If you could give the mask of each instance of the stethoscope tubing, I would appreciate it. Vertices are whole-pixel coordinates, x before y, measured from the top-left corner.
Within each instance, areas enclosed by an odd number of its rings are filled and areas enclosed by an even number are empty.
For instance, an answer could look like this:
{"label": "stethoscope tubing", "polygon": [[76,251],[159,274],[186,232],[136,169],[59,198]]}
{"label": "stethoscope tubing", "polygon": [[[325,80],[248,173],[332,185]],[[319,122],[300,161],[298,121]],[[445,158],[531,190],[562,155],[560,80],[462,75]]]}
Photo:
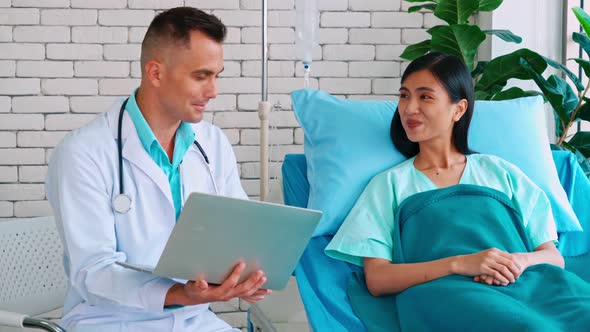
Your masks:
{"label": "stethoscope tubing", "polygon": [[[114,197],[112,202],[113,208],[117,213],[124,214],[128,212],[131,208],[132,200],[130,196],[126,194],[124,189],[123,168],[122,145],[122,128],[123,116],[128,99],[128,97],[122,104],[119,112],[117,134],[118,165],[119,171],[119,194]],[[217,187],[211,169],[210,163],[207,154],[197,140],[195,138],[194,143],[202,156],[206,164],[212,180],[214,188],[217,194]]]}

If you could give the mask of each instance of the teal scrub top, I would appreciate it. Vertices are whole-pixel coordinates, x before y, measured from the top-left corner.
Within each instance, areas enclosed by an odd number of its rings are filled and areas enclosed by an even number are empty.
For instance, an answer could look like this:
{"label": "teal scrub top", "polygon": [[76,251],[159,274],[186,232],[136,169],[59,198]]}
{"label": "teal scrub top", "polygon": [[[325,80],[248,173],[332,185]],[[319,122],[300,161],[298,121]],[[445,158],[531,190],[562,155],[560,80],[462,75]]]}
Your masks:
{"label": "teal scrub top", "polygon": [[[397,208],[405,199],[415,194],[437,188],[429,178],[414,167],[414,157],[400,164],[375,176],[368,185],[325,250],[328,256],[363,267],[363,257],[380,258],[392,261],[394,215]],[[550,203],[545,193],[535,184],[517,167],[502,159],[491,155],[479,154],[467,155],[467,162],[459,183],[485,186],[505,193],[522,215],[525,230],[534,248],[548,241],[557,242],[557,234]]]}
{"label": "teal scrub top", "polygon": [[182,209],[182,188],[180,171],[179,167],[186,153],[194,141],[195,134],[190,124],[182,121],[176,132],[175,139],[175,143],[172,161],[171,163],[168,156],[163,148],[156,138],[140,110],[135,97],[137,90],[129,97],[126,107],[126,109],[134,124],[141,142],[144,148],[157,165],[160,167],[167,177],[169,183],[177,220]]}

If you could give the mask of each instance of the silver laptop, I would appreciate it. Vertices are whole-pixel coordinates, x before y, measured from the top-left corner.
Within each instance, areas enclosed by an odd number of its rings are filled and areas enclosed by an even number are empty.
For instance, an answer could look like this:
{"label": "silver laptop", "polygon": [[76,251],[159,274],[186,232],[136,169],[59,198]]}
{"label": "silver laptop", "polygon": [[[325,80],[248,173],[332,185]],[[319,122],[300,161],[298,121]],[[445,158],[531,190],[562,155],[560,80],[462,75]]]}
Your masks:
{"label": "silver laptop", "polygon": [[319,221],[322,213],[318,211],[276,204],[225,197],[193,192],[189,196],[162,254],[155,268],[119,262],[117,264],[136,270],[161,276],[189,280],[193,280],[202,275],[206,281],[215,284],[221,284],[240,260],[246,263],[246,268],[239,281],[244,281],[255,271],[262,269],[267,277],[267,282],[262,286],[268,289],[279,290],[284,289]]}

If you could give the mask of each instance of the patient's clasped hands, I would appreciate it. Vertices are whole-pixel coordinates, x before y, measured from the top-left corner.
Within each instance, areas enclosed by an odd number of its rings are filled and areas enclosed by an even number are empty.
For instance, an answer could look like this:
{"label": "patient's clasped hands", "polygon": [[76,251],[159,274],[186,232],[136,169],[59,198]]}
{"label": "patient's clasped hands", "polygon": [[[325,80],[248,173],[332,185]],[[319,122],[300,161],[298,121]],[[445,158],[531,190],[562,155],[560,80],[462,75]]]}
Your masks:
{"label": "patient's clasped hands", "polygon": [[458,274],[474,277],[474,281],[490,285],[505,286],[516,281],[528,266],[527,258],[525,254],[521,253],[509,253],[495,248],[491,248],[474,254],[458,256],[455,265]]}

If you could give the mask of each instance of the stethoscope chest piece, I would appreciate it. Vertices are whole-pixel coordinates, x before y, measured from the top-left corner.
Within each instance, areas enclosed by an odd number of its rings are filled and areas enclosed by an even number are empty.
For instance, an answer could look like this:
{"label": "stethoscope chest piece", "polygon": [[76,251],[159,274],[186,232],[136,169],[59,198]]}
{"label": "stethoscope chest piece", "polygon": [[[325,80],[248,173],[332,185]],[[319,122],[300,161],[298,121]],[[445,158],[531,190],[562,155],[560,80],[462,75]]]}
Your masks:
{"label": "stethoscope chest piece", "polygon": [[131,209],[132,201],[130,197],[128,195],[124,194],[118,194],[113,198],[112,203],[114,211],[120,214],[125,214]]}

